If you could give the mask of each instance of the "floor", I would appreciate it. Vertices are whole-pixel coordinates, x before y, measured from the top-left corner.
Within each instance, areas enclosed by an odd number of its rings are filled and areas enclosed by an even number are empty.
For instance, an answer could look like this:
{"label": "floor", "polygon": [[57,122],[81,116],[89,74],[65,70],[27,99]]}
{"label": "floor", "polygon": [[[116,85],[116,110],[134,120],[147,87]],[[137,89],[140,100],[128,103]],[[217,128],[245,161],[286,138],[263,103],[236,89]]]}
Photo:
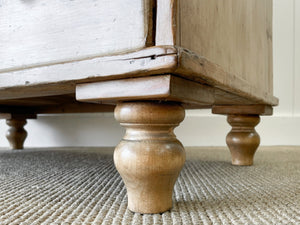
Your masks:
{"label": "floor", "polygon": [[204,147],[196,147],[187,149],[187,161],[175,186],[173,198],[174,202],[173,209],[162,214],[144,215],[130,212],[127,208],[126,190],[122,181],[113,164],[112,156],[113,148],[66,148],[44,149],[26,149],[22,151],[0,150],[0,224],[29,224],[144,224],[287,224],[300,224],[300,147],[261,147],[256,154],[254,166],[248,167],[231,166],[229,153],[226,148]]}

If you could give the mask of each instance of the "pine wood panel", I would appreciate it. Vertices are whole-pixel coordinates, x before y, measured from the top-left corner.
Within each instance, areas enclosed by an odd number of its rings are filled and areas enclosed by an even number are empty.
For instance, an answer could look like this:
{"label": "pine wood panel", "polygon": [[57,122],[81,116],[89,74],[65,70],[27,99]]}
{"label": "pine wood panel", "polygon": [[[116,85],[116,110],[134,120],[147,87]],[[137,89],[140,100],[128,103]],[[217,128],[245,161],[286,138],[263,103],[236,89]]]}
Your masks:
{"label": "pine wood panel", "polygon": [[222,67],[210,61],[206,58],[198,55],[186,49],[180,48],[178,46],[178,66],[175,73],[186,78],[205,84],[242,97],[250,100],[255,101],[260,104],[278,105],[278,99],[266,90],[256,86],[252,84],[240,77],[227,71]]}
{"label": "pine wood panel", "polygon": [[180,31],[177,40],[177,45],[195,52],[198,56],[202,56],[211,62],[218,65],[227,72],[239,77],[258,89],[263,90],[270,94],[273,94],[272,75],[272,0],[192,0],[188,1],[184,0],[178,0],[179,6],[177,27]]}
{"label": "pine wood panel", "polygon": [[217,114],[222,114],[227,115],[231,114],[250,115],[272,115],[273,113],[273,109],[271,106],[261,105],[240,105],[232,106],[224,105],[220,105],[218,106],[213,106],[212,109],[212,113]]}
{"label": "pine wood panel", "polygon": [[[106,57],[98,57],[91,59],[61,64],[57,64],[4,73],[0,73],[0,100],[36,97],[40,96],[51,96],[67,94],[74,94],[76,84],[106,80],[113,80],[167,73],[172,74],[176,74],[193,81],[213,87],[217,90],[230,93],[237,98],[244,99],[245,103],[255,101],[260,104],[265,104],[276,105],[279,100],[265,91],[251,85],[246,81],[225,71],[219,66],[209,61],[205,58],[197,56],[191,52],[184,49],[178,48],[176,49],[168,46],[166,47],[154,47],[148,48],[132,53]],[[230,103],[229,99],[224,95],[223,102]],[[222,98],[221,94],[218,98]]]}
{"label": "pine wood panel", "polygon": [[89,83],[80,84],[76,86],[76,98],[78,101],[98,103],[99,104],[109,102],[126,101],[147,100],[170,101],[179,102],[183,103],[185,108],[208,108],[215,104],[255,104],[255,102],[221,90],[219,89],[204,85],[191,81],[170,75],[162,75],[158,76],[151,76],[139,78],[122,79],[118,80]]}
{"label": "pine wood panel", "polygon": [[165,73],[176,74],[194,81],[220,89],[249,100],[254,100],[260,103],[275,105],[278,103],[278,99],[269,94],[265,91],[251,85],[246,81],[225,71],[219,66],[191,52],[181,48],[175,48],[168,46],[162,46],[158,47],[150,47],[131,53],[105,57],[99,57],[60,64],[56,64],[25,69],[26,70],[17,70],[12,72],[0,73],[0,99],[13,99],[43,96],[70,94],[75,93],[75,85],[79,83],[91,82],[105,80],[111,80],[141,76],[147,76],[153,74],[161,74]]}

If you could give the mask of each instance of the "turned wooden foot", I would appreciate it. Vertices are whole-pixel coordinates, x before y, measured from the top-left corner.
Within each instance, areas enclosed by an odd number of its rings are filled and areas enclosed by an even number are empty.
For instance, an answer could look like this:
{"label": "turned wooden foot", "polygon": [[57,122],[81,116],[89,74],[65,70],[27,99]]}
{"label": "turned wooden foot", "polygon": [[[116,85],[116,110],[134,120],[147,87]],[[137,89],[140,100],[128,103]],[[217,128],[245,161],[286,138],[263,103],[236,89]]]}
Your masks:
{"label": "turned wooden foot", "polygon": [[128,207],[131,211],[141,213],[161,213],[169,210],[172,206],[172,196],[174,185],[185,161],[185,151],[182,145],[176,138],[173,132],[174,127],[178,126],[180,122],[184,119],[185,113],[183,107],[178,104],[172,103],[138,102],[130,102],[126,103],[119,103],[115,109],[115,117],[126,130],[126,134],[120,143],[116,148],[114,154],[114,160],[116,167],[124,182],[127,190],[128,198]]}
{"label": "turned wooden foot", "polygon": [[272,115],[273,111],[272,106],[268,105],[220,105],[218,106],[212,106],[212,113],[219,114],[228,115],[227,119],[228,123],[232,126],[232,130],[228,134],[226,138],[226,142],[230,150],[232,157],[232,164],[235,165],[247,166],[253,164],[253,159],[255,152],[258,147],[260,143],[260,138],[255,130],[255,126],[261,121],[259,115]]}
{"label": "turned wooden foot", "polygon": [[253,164],[253,158],[256,151],[260,143],[260,138],[258,134],[255,130],[255,127],[260,121],[259,115],[228,115],[227,119],[228,123],[232,126],[232,130],[228,134],[226,138],[226,142],[230,150],[232,158],[232,165],[248,166]]}
{"label": "turned wooden foot", "polygon": [[21,149],[25,148],[23,146],[25,140],[27,136],[27,133],[24,127],[27,122],[26,123],[26,119],[7,119],[6,122],[8,126],[10,126],[6,134],[6,136],[9,142],[11,149]]}

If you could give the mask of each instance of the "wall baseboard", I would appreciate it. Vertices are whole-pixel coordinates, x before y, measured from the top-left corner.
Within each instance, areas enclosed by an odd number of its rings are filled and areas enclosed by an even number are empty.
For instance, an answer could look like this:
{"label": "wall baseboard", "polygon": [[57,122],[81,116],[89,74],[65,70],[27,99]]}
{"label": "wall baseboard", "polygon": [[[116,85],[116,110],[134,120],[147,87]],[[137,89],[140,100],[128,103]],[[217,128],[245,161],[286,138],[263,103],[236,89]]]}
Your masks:
{"label": "wall baseboard", "polygon": [[[37,120],[29,120],[25,128],[28,132],[28,137],[25,143],[25,147],[49,147],[78,146],[116,146],[124,134],[124,130],[114,119],[112,113],[101,113],[99,114],[91,114],[48,116],[39,116]],[[220,116],[204,114],[188,113],[184,121],[180,127],[176,128],[175,132],[177,136],[185,146],[225,146],[225,138],[231,127],[227,124],[225,116]],[[300,124],[300,116],[273,116],[269,117],[261,117],[261,123],[257,126],[257,130],[261,137],[261,145],[273,146],[276,145],[300,145],[299,131],[297,129]],[[5,120],[0,120],[0,147],[8,147],[8,143],[4,135],[8,128],[5,124]]]}

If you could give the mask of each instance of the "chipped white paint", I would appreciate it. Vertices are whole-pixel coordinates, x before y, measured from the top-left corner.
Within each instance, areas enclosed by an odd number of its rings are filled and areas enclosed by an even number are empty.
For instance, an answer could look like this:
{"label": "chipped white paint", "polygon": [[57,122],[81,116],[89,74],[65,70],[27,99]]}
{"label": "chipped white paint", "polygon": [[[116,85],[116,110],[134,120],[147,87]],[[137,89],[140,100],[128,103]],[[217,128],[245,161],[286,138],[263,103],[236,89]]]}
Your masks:
{"label": "chipped white paint", "polygon": [[0,72],[37,65],[71,60],[80,58],[114,54],[121,52],[125,52],[145,46],[147,35],[148,13],[150,0],[53,0],[49,1],[43,0],[0,0]]}

